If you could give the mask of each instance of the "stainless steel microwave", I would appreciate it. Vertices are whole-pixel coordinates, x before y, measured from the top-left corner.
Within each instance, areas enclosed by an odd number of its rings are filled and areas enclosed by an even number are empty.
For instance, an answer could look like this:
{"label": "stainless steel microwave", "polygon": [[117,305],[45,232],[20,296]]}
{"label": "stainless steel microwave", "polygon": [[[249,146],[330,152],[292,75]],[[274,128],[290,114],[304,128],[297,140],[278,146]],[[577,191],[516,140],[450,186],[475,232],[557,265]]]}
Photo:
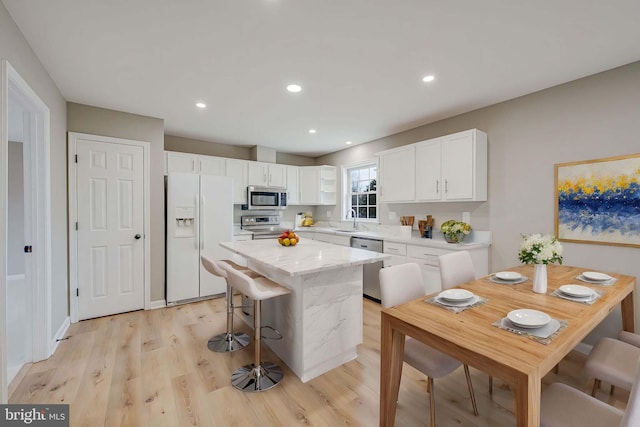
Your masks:
{"label": "stainless steel microwave", "polygon": [[287,205],[287,194],[285,188],[275,187],[265,187],[249,186],[247,189],[247,209],[252,210],[278,210],[285,209]]}

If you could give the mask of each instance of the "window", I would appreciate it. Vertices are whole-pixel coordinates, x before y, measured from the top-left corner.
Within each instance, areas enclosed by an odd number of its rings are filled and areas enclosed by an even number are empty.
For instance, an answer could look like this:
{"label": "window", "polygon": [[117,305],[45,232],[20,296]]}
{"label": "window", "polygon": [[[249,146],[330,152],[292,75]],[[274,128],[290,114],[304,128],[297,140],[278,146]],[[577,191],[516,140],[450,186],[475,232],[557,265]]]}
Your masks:
{"label": "window", "polygon": [[377,164],[374,162],[345,168],[345,181],[346,185],[345,192],[345,218],[352,218],[351,208],[356,212],[356,218],[363,220],[377,220]]}

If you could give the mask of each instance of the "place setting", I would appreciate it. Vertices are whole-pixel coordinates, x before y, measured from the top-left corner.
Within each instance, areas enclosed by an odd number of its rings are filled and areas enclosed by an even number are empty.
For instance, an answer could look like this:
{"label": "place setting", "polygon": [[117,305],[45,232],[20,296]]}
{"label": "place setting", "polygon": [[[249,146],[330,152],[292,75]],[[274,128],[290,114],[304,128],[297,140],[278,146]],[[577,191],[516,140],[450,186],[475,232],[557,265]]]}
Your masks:
{"label": "place setting", "polygon": [[602,293],[585,286],[574,284],[569,284],[561,286],[550,294],[551,295],[564,299],[589,305],[591,305],[602,296]]}
{"label": "place setting", "polygon": [[532,309],[517,309],[511,311],[503,318],[493,323],[492,325],[516,334],[526,336],[534,340],[543,344],[549,344],[554,337],[563,329],[568,325],[568,321],[556,319],[541,311]]}
{"label": "place setting", "polygon": [[503,271],[495,273],[489,276],[489,279],[492,283],[509,285],[513,285],[522,283],[528,280],[528,277],[524,276],[517,272],[511,271]]}
{"label": "place setting", "polygon": [[586,283],[607,286],[611,285],[616,282],[616,278],[613,277],[605,273],[598,272],[592,271],[585,271],[574,278]]}
{"label": "place setting", "polygon": [[473,292],[464,289],[456,288],[448,289],[441,292],[435,296],[427,299],[425,301],[439,306],[455,313],[459,313],[470,308],[486,303],[486,299],[474,294]]}

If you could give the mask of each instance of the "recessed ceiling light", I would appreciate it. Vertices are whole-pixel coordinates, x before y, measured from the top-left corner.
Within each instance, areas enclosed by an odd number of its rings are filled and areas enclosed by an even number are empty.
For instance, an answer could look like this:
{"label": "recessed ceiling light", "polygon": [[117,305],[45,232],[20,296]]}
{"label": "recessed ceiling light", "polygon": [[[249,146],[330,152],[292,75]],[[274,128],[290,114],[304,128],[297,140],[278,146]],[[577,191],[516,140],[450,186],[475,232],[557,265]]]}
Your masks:
{"label": "recessed ceiling light", "polygon": [[435,76],[433,75],[427,75],[422,78],[423,83],[424,82],[430,82],[434,80],[435,78]]}
{"label": "recessed ceiling light", "polygon": [[291,84],[286,87],[286,89],[290,92],[295,93],[300,92],[302,88],[300,85],[296,84]]}
{"label": "recessed ceiling light", "polygon": [[199,108],[202,109],[206,108],[206,104],[203,102],[197,102],[195,106]]}
{"label": "recessed ceiling light", "polygon": [[346,145],[351,145],[352,143],[352,141],[346,141]]}
{"label": "recessed ceiling light", "polygon": [[316,132],[316,130],[314,129],[310,129],[309,132],[311,134],[315,134]]}

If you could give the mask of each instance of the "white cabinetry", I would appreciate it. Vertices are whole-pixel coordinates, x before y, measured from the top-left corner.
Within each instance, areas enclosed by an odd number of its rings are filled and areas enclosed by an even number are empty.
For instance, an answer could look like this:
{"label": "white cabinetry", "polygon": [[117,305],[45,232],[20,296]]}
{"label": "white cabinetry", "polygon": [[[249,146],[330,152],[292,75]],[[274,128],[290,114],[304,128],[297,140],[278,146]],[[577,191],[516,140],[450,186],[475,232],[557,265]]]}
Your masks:
{"label": "white cabinetry", "polygon": [[336,205],[336,180],[337,174],[335,166],[324,166],[308,166],[299,168],[299,185],[300,197],[299,204],[306,205]]}
{"label": "white cabinetry", "polygon": [[335,244],[337,245],[349,247],[351,241],[351,237],[347,235],[340,235],[324,233],[315,233],[314,241],[315,240]]}
{"label": "white cabinetry", "polygon": [[383,242],[383,253],[387,254],[392,257],[383,261],[383,267],[389,267],[406,263],[406,244],[399,243],[387,241]]}
{"label": "white cabinetry", "polygon": [[166,174],[173,173],[188,173],[219,176],[225,176],[225,158],[177,152],[165,152],[165,168]]}
{"label": "white cabinetry", "polygon": [[415,144],[384,152],[380,156],[380,171],[381,179],[379,184],[381,192],[380,197],[382,202],[402,202],[413,201],[415,197],[416,180],[415,173]]}
{"label": "white cabinetry", "polygon": [[259,162],[248,162],[248,185],[278,187],[286,187],[286,166],[283,165]]}
{"label": "white cabinetry", "polygon": [[416,165],[420,165],[416,170],[416,188],[416,201],[487,201],[487,135],[483,132],[473,129],[416,144]]}
{"label": "white cabinetry", "polygon": [[423,278],[423,283],[425,287],[425,292],[428,294],[441,291],[441,284],[438,255],[439,256],[450,252],[442,249],[413,245],[407,245],[407,262],[414,262],[419,265]]}
{"label": "white cabinetry", "polygon": [[233,178],[233,196],[234,204],[247,204],[248,169],[248,165],[250,162],[243,160],[227,158],[226,161],[226,176]]}
{"label": "white cabinetry", "polygon": [[287,199],[287,205],[295,205],[299,204],[299,167],[295,166],[286,166],[286,177]]}
{"label": "white cabinetry", "polygon": [[476,129],[453,134],[428,140],[379,153],[381,172],[380,176],[381,198],[382,202],[469,201],[487,201],[487,134]]}

